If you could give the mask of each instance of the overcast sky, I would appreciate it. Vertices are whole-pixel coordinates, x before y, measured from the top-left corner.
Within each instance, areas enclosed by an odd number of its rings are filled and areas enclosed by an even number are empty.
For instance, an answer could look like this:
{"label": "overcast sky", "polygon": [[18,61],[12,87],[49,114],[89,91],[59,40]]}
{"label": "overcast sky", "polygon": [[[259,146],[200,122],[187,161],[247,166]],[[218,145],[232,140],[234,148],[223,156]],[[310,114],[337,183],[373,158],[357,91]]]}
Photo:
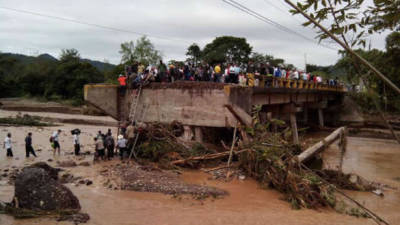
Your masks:
{"label": "overcast sky", "polygon": [[[165,62],[171,59],[183,60],[188,46],[192,43],[198,43],[202,48],[217,36],[228,35],[245,37],[255,52],[266,53],[282,58],[298,67],[303,69],[306,54],[308,63],[323,65],[334,64],[338,58],[337,51],[319,45],[296,35],[279,30],[238,10],[220,0],[78,0],[0,0],[0,51],[34,55],[45,53],[58,57],[62,48],[74,48],[78,50],[83,58],[88,58],[102,61],[106,60],[116,64],[121,60],[118,52],[121,43],[139,38],[141,33],[147,34],[158,50],[162,50]],[[303,35],[313,39],[316,33],[311,28],[305,28],[300,25],[305,20],[300,16],[292,16],[287,12],[288,8],[282,0],[236,0],[263,15]],[[120,32],[38,16],[2,9],[5,7],[75,20],[133,32]],[[385,36],[372,36],[372,46],[376,48],[383,48]],[[333,48],[339,48],[335,43],[325,43]]]}

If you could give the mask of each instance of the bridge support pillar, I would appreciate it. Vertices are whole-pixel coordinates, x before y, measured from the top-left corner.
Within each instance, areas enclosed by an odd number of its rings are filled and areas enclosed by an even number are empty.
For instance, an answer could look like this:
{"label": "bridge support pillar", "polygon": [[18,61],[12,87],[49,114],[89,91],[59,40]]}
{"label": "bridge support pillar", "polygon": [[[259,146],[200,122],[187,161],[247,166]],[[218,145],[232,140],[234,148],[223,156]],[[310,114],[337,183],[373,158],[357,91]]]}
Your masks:
{"label": "bridge support pillar", "polygon": [[318,108],[318,113],[319,125],[321,128],[324,127],[324,123],[323,110],[322,108]]}
{"label": "bridge support pillar", "polygon": [[193,132],[190,126],[183,126],[184,130],[183,136],[182,137],[184,141],[191,141],[193,137]]}
{"label": "bridge support pillar", "polygon": [[194,129],[194,133],[195,141],[201,143],[203,143],[203,134],[201,128],[202,127],[195,127]]}
{"label": "bridge support pillar", "polygon": [[305,107],[302,109],[304,110],[303,113],[303,118],[304,124],[307,124],[308,122],[308,109],[309,108]]}
{"label": "bridge support pillar", "polygon": [[291,127],[293,138],[293,143],[297,145],[299,144],[298,130],[297,127],[296,114],[295,112],[291,112],[290,115],[290,119]]}

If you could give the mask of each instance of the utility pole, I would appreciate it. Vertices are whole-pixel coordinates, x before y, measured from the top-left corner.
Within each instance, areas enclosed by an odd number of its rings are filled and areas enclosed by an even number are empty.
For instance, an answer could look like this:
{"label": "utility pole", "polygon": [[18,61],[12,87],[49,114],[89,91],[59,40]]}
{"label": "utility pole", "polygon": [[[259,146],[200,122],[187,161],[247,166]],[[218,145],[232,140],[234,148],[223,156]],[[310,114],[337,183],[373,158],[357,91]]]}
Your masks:
{"label": "utility pole", "polygon": [[307,14],[296,5],[289,0],[284,0],[284,1],[298,12],[301,14],[311,22],[317,27],[320,29],[326,34],[340,45],[349,53],[355,57],[357,59],[363,64],[371,70],[381,79],[396,92],[400,95],[400,89],[384,75],[370,63],[355,52],[352,49],[330,32],[324,27],[320,24],[317,21]]}
{"label": "utility pole", "polygon": [[307,53],[304,53],[304,57],[305,65],[304,72],[307,73]]}

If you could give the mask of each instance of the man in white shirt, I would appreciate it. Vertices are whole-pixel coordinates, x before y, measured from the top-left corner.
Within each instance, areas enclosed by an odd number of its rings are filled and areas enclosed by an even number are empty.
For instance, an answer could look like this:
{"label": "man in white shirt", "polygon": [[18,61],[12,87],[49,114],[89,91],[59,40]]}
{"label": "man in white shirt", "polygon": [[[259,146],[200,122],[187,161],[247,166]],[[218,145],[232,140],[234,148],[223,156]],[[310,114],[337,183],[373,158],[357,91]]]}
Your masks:
{"label": "man in white shirt", "polygon": [[5,138],[3,146],[5,150],[6,148],[7,153],[7,157],[13,157],[12,146],[11,133],[8,133],[6,138]]}
{"label": "man in white shirt", "polygon": [[61,132],[61,130],[57,130],[59,131],[54,131],[51,137],[53,142],[54,155],[55,155],[57,150],[58,150],[58,155],[60,155],[60,148],[59,139],[59,135]]}
{"label": "man in white shirt", "polygon": [[74,148],[75,155],[78,156],[80,153],[80,146],[79,133],[77,132],[75,132],[73,136]]}
{"label": "man in white shirt", "polygon": [[308,77],[307,72],[306,74],[303,70],[302,75],[302,80],[307,81],[308,79]]}
{"label": "man in white shirt", "polygon": [[118,137],[117,146],[118,150],[119,148],[119,151],[120,155],[122,161],[123,159],[125,151],[126,153],[127,151],[127,140],[122,136],[124,135],[119,135]]}

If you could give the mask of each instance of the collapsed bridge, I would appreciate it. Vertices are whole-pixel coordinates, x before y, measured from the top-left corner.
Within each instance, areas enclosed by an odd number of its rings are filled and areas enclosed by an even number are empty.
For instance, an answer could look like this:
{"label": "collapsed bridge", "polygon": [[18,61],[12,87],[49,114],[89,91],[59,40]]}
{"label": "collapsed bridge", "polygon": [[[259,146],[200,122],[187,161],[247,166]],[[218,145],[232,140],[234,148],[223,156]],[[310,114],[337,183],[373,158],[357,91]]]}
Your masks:
{"label": "collapsed bridge", "polygon": [[[124,91],[119,85],[99,84],[89,84],[84,86],[84,99],[90,104],[101,110],[118,121],[135,120],[143,122],[151,122],[170,123],[177,121],[183,124],[187,133],[194,131],[194,136],[197,141],[202,141],[201,127],[235,127],[238,122],[244,125],[251,126],[252,122],[252,110],[254,106],[261,106],[260,114],[262,122],[277,119],[289,121],[292,127],[294,142],[298,144],[297,123],[312,124],[323,126],[327,122],[335,122],[346,91],[342,86],[333,86],[297,81],[280,81],[279,87],[245,87],[233,84],[201,82],[152,83],[142,88],[140,96],[136,97],[137,90],[128,89]],[[131,106],[135,106],[136,113],[132,116]],[[184,136],[192,137],[188,133]],[[317,118],[312,120],[308,118]]]}

